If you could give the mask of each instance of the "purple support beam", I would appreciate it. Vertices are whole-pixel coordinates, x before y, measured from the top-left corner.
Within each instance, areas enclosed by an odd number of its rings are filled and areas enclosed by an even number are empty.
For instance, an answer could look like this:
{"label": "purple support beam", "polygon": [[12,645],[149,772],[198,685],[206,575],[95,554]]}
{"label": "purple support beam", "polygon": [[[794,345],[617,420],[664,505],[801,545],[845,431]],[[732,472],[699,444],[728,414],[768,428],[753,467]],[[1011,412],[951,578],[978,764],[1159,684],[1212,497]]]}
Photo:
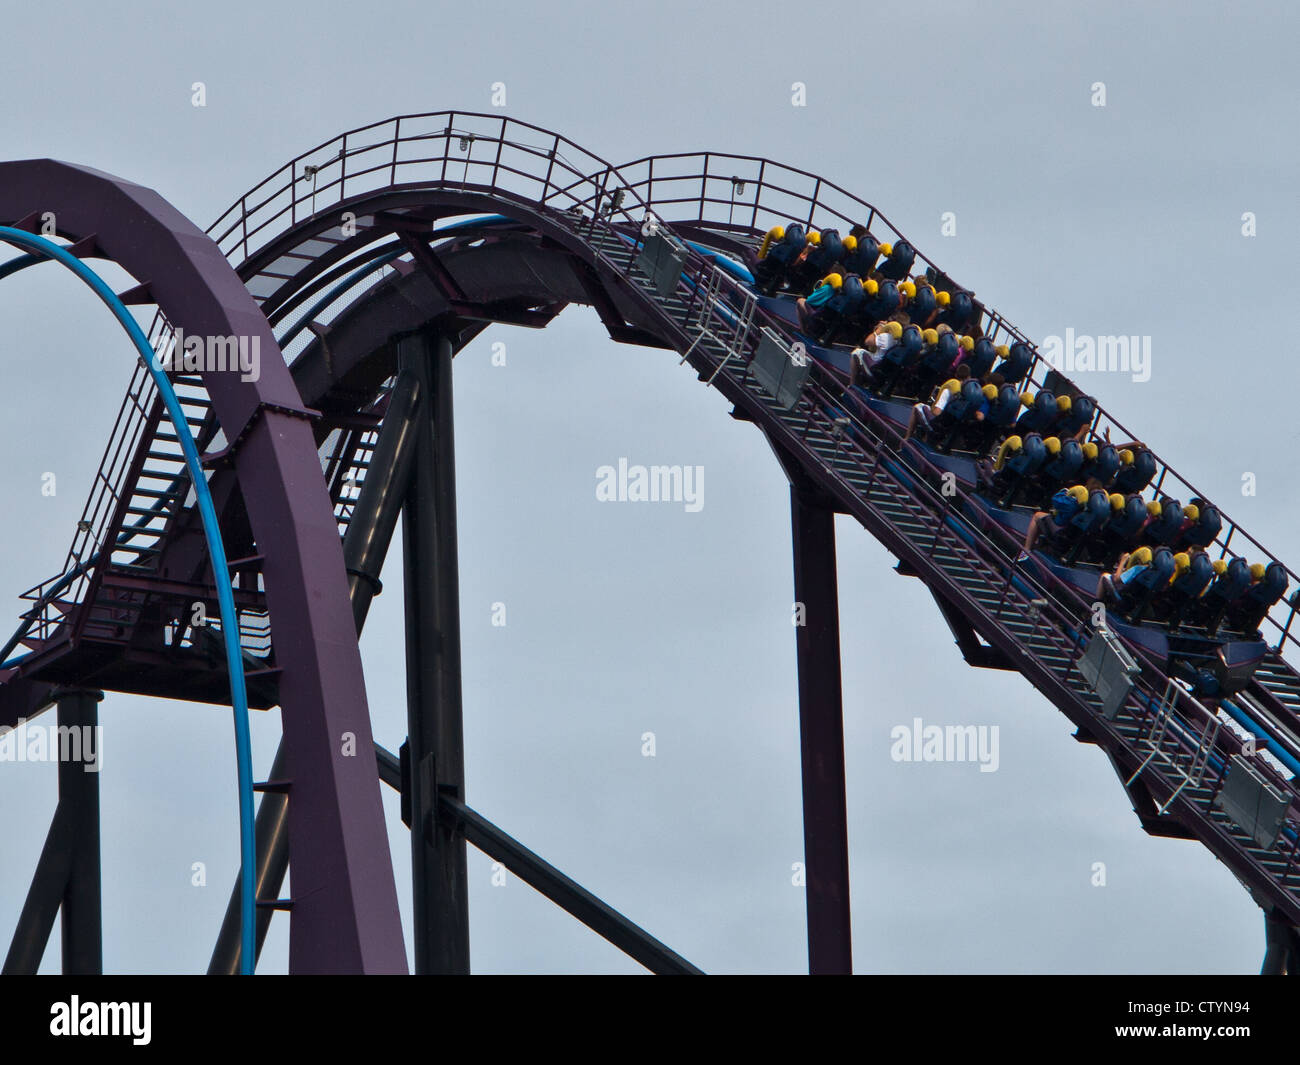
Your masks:
{"label": "purple support beam", "polygon": [[800,728],[809,969],[811,974],[849,974],[852,970],[847,821],[834,513],[830,506],[796,481],[791,488],[795,598],[803,609],[802,625],[796,626]]}
{"label": "purple support beam", "polygon": [[94,235],[98,249],[148,289],[166,318],[190,336],[246,337],[261,346],[260,378],[250,382],[231,372],[204,372],[203,380],[227,439],[233,441],[235,466],[257,545],[264,557],[264,577],[276,648],[288,773],[292,781],[289,812],[294,899],[291,918],[290,967],[295,972],[406,972],[406,959],[380,796],[371,758],[373,740],[340,540],[308,419],[265,317],[215,243],[154,191],[93,170],[48,160],[0,164],[0,220],[13,221],[38,212],[53,211],[60,236],[79,241]]}

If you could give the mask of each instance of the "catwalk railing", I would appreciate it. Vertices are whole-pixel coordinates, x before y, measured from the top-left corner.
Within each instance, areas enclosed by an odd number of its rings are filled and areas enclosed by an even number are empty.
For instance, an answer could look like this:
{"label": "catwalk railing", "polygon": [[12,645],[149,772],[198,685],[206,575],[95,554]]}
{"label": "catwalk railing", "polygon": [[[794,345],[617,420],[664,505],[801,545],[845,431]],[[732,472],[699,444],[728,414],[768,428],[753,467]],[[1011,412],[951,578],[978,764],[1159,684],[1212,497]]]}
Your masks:
{"label": "catwalk railing", "polygon": [[[396,187],[438,186],[508,193],[518,199],[561,211],[602,203],[593,190],[614,192],[625,183],[611,177],[611,165],[555,132],[510,118],[469,112],[447,111],[406,115],[350,130],[294,158],[236,201],[207,231],[234,264],[243,263],[283,230],[364,193]],[[632,222],[630,210],[613,208],[614,214]]]}

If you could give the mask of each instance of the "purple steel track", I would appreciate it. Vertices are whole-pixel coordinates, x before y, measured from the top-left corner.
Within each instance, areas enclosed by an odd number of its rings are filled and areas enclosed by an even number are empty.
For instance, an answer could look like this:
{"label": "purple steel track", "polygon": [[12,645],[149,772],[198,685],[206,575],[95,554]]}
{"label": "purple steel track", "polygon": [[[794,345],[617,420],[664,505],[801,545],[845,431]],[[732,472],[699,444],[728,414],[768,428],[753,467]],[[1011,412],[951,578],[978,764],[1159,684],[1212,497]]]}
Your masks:
{"label": "purple steel track", "polygon": [[[836,419],[842,382],[818,363],[791,407],[775,402],[752,371],[761,331],[795,337],[786,324],[696,252],[687,253],[677,288],[668,296],[635,274],[639,213],[653,208],[671,231],[741,258],[772,221],[859,222],[898,234],[874,208],[820,178],[767,160],[715,154],[650,157],[616,168],[547,130],[495,116],[444,112],[404,116],[351,131],[291,161],[237,202],[205,236],[154,193],[88,169],[45,161],[0,166],[0,217],[18,224],[54,210],[60,233],[87,254],[115,260],[139,281],[166,321],[192,335],[257,335],[266,354],[259,383],[206,372],[202,381],[232,448],[233,472],[218,468],[212,481],[234,505],[242,494],[265,581],[284,716],[294,888],[291,970],[403,971],[405,960],[373,764],[365,696],[335,511],[321,474],[318,436],[356,422],[392,370],[394,339],[419,329],[437,329],[458,349],[490,320],[541,327],[569,301],[594,305],[613,339],[673,348],[769,438],[791,480],[796,590],[809,604],[809,625],[798,634],[810,963],[814,971],[848,971],[851,962],[833,512],[851,514],[932,590],[950,624],[988,662],[1018,670],[1108,753],[1123,779],[1130,773],[1149,809],[1143,827],[1192,834],[1291,920],[1300,919],[1300,844],[1257,847],[1212,806],[1224,773],[1205,773],[1211,750],[1221,763],[1240,752],[1239,737],[1219,733],[1213,713],[1172,682],[1158,656],[1136,649],[1143,673],[1119,716],[1105,719],[1074,662],[1088,632],[1086,596],[1013,566],[1018,541],[966,503],[937,495],[936,468],[919,452],[900,448],[897,428],[873,412]],[[310,323],[315,336],[287,371],[270,333],[390,236],[406,249],[398,279],[374,283],[335,318]],[[419,235],[446,216],[501,212],[517,227],[508,241],[433,248]],[[1260,699],[1300,690],[1300,679],[1281,658],[1295,610],[1282,605],[1268,617],[1278,633],[1274,685],[1256,682]],[[24,700],[41,701],[49,688],[23,674],[0,687],[0,721]],[[202,560],[182,541],[165,556],[188,580]],[[982,308],[992,335],[1021,336],[996,312]],[[343,211],[351,211],[361,232],[336,240]],[[315,435],[301,397],[326,413]],[[1195,490],[1165,466],[1158,482]],[[357,758],[340,757],[340,740],[353,734]],[[1100,411],[1095,426],[1122,427]]]}

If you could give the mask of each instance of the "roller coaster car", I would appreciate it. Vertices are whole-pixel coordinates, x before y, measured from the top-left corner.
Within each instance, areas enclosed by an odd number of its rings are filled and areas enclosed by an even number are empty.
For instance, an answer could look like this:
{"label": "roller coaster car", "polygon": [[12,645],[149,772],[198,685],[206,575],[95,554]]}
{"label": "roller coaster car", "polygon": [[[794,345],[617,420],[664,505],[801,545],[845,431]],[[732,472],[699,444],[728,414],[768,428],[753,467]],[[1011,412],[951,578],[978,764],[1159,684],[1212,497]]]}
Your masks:
{"label": "roller coaster car", "polygon": [[[1161,514],[1169,513],[1166,530],[1175,543],[1156,547],[1152,565],[1129,584],[1112,614],[1111,627],[1173,664],[1171,645],[1182,659],[1222,672],[1217,683],[1227,689],[1244,684],[1266,648],[1258,629],[1268,611],[1285,593],[1288,578],[1282,564],[1273,562],[1255,582],[1246,561],[1234,558],[1222,575],[1215,576],[1208,554],[1195,555],[1181,571],[1172,550],[1214,539],[1222,523],[1216,510],[1198,499],[1199,519],[1184,529],[1182,508],[1168,498]],[[949,401],[954,416],[940,421],[927,440],[912,443],[932,466],[925,478],[940,488],[950,474],[969,491],[966,513],[981,527],[998,523],[1019,539],[1025,535],[1035,509],[1047,509],[1045,471],[1034,465],[1036,454],[1025,461],[1032,475],[993,488],[978,474],[979,458],[988,448],[967,452],[945,450],[957,442],[968,443],[982,432],[1004,433],[1007,413],[1021,406],[1014,386],[1004,385],[983,429],[974,429],[964,421],[963,401],[974,402],[974,390]],[[1147,518],[1147,506],[1136,493],[1128,498],[1122,511],[1112,514],[1107,492],[1094,489],[1083,509],[1058,530],[1048,552],[1035,551],[1035,558],[1051,575],[1090,601],[1096,596],[1100,576],[1111,568]],[[859,387],[845,389],[841,412],[863,421],[871,412],[901,427],[907,425],[911,403]],[[881,363],[886,381],[921,357],[920,330],[908,327],[917,340]],[[848,354],[840,349],[814,348],[813,355],[845,374]],[[1065,441],[1054,460],[1074,463],[1073,441]],[[1015,495],[1029,496],[1031,506],[1016,505]],[[996,424],[1000,404],[1004,424]]]}
{"label": "roller coaster car", "polygon": [[[1249,568],[1243,560],[1235,560],[1228,574],[1207,583],[1222,582],[1215,594],[1227,602],[1201,595],[1197,589],[1206,578],[1206,563],[1193,560],[1186,571],[1169,582],[1177,567],[1171,551],[1163,547],[1153,555],[1153,566],[1135,580],[1107,619],[1111,628],[1172,666],[1180,660],[1191,664],[1185,679],[1195,683],[1197,670],[1217,670],[1222,674],[1218,683],[1233,691],[1244,685],[1268,648],[1258,632],[1222,619],[1230,604],[1242,597],[1241,580],[1249,587]],[[1109,505],[1104,492],[1094,492],[1085,507],[1057,536],[1076,540],[1076,546],[1057,557],[1042,550],[1033,552],[1034,561],[1055,579],[1088,600],[1095,598],[1103,566],[1077,559],[1078,544],[1087,543],[1093,527],[1109,514]],[[1032,518],[1031,507],[1000,507],[996,501],[977,492],[969,496],[975,506],[968,512],[981,528],[996,523],[1018,538],[1023,537]],[[1250,604],[1259,615],[1263,601],[1276,590],[1278,578]],[[1262,606],[1264,613],[1276,600]]]}

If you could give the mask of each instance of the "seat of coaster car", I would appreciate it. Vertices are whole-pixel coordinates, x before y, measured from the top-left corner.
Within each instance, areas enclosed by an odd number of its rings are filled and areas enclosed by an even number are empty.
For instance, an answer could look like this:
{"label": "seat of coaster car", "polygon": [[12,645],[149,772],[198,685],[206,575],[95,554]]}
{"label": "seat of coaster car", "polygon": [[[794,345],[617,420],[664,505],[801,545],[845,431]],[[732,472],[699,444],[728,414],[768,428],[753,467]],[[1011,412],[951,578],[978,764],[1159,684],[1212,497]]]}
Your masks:
{"label": "seat of coaster car", "polygon": [[1046,389],[1041,389],[1034,396],[1032,402],[1015,421],[1014,428],[1016,433],[1022,435],[1033,432],[1044,434],[1057,415],[1056,395]]}
{"label": "seat of coaster car", "polygon": [[1207,554],[1199,554],[1190,558],[1187,566],[1181,574],[1176,574],[1170,583],[1158,592],[1152,601],[1151,619],[1167,624],[1172,629],[1177,629],[1181,624],[1183,617],[1215,577],[1212,562]]}
{"label": "seat of coaster car", "polygon": [[1158,465],[1153,453],[1144,449],[1136,452],[1133,463],[1120,469],[1111,486],[1111,491],[1126,495],[1144,490],[1156,475]]}
{"label": "seat of coaster car", "polygon": [[937,336],[935,344],[924,350],[918,364],[917,373],[921,391],[931,390],[949,377],[961,351],[957,335],[949,331]]}
{"label": "seat of coaster car", "polygon": [[[950,454],[966,454],[981,460],[987,451],[989,402],[984,395],[984,389],[978,381],[968,379],[961,386],[959,392],[950,399],[940,418],[935,421],[926,435],[927,442],[936,452]],[[979,413],[984,412],[982,420]]]}
{"label": "seat of coaster car", "polygon": [[1062,559],[1068,565],[1075,565],[1085,553],[1090,544],[1089,534],[1102,527],[1110,515],[1109,497],[1104,490],[1096,489],[1089,494],[1088,500],[1082,507],[1058,533],[1059,540],[1064,549]]}
{"label": "seat of coaster car", "polygon": [[1275,561],[1269,563],[1262,578],[1248,587],[1237,599],[1228,605],[1225,615],[1225,622],[1229,625],[1244,631],[1259,628],[1268,612],[1284,595],[1289,583],[1285,565]]}
{"label": "seat of coaster car", "polygon": [[1136,624],[1144,621],[1154,599],[1168,584],[1176,569],[1174,554],[1167,548],[1161,547],[1154,552],[1149,563],[1134,577],[1125,583],[1120,591],[1118,610]]}
{"label": "seat of coaster car", "polygon": [[1161,496],[1158,501],[1160,505],[1160,513],[1152,518],[1142,533],[1149,543],[1169,546],[1176,537],[1183,523],[1183,514],[1180,502],[1167,496]]}
{"label": "seat of coaster car", "polygon": [[1200,635],[1180,635],[1171,637],[1171,672],[1191,683],[1199,696],[1213,698],[1234,697],[1249,687],[1257,669],[1270,650],[1266,641],[1235,634],[1228,640]]}
{"label": "seat of coaster car", "polygon": [[913,247],[906,240],[898,240],[891,247],[891,252],[877,268],[877,272],[884,278],[894,281],[900,281],[907,277],[911,271],[915,261],[916,253]]}
{"label": "seat of coaster car", "polygon": [[756,299],[760,307],[784,321],[796,327],[800,325],[795,300],[789,296],[772,296],[758,295]]}
{"label": "seat of coaster car", "polygon": [[993,500],[982,494],[973,494],[970,498],[984,518],[1012,531],[1018,539],[1022,541],[1035,512],[1033,508],[1024,506],[1004,507],[1000,506]]}
{"label": "seat of coaster car", "polygon": [[1029,346],[1022,341],[1018,341],[1011,345],[1008,354],[995,368],[995,372],[1000,373],[1007,384],[1019,384],[1028,373],[1033,362],[1033,353]]}
{"label": "seat of coaster car", "polygon": [[1249,685],[1258,666],[1269,650],[1267,642],[1243,640],[1220,645],[1211,669],[1223,695],[1234,695]]}
{"label": "seat of coaster car", "polygon": [[972,378],[976,380],[982,380],[985,375],[991,372],[997,358],[996,347],[990,338],[982,337],[976,341],[972,350],[962,359],[962,363],[970,367]]}
{"label": "seat of coaster car", "polygon": [[972,491],[977,483],[976,458],[972,454],[946,453],[936,452],[913,438],[908,447],[916,448],[925,461],[938,470],[940,480],[949,473],[956,480],[957,486],[966,491]]}
{"label": "seat of coaster car", "polygon": [[1067,485],[1076,483],[1075,478],[1084,461],[1082,446],[1078,441],[1067,439],[1061,442],[1058,437],[1058,452],[1043,465],[1042,476],[1045,482],[1044,487],[1052,485]]}
{"label": "seat of coaster car", "polygon": [[1089,563],[1078,563],[1068,564],[1060,560],[1041,552],[1034,552],[1040,561],[1054,574],[1065,583],[1076,589],[1089,599],[1095,600],[1101,575],[1104,571],[1100,565]]}
{"label": "seat of coaster car", "polygon": [[1214,620],[1216,627],[1222,619],[1223,611],[1249,588],[1250,582],[1249,566],[1243,558],[1234,558],[1228,564],[1226,570],[1212,581],[1198,602],[1199,613],[1206,615],[1199,620],[1207,625]]}
{"label": "seat of coaster car", "polygon": [[846,269],[865,278],[875,267],[879,259],[879,244],[868,232],[855,237],[856,247],[853,251],[846,253],[842,261]]}
{"label": "seat of coaster car", "polygon": [[891,397],[896,387],[905,380],[906,374],[915,367],[924,350],[921,332],[915,325],[906,326],[899,341],[886,350],[883,356],[873,371],[873,383],[884,398]]}
{"label": "seat of coaster car", "polygon": [[829,346],[844,344],[850,346],[864,338],[866,330],[856,326],[868,298],[860,278],[851,274],[844,277],[839,287],[823,306],[815,311],[807,325],[807,330],[818,344]]}
{"label": "seat of coaster car", "polygon": [[803,227],[795,222],[785,228],[783,237],[771,243],[764,260],[758,260],[761,267],[762,262],[770,261],[774,264],[787,265],[795,259],[803,250],[805,241],[805,232]]}
{"label": "seat of coaster car", "polygon": [[1134,623],[1116,616],[1112,613],[1107,616],[1107,625],[1113,632],[1150,651],[1161,661],[1167,663],[1169,659],[1170,649],[1170,636],[1163,626],[1148,624]]}
{"label": "seat of coaster car", "polygon": [[846,401],[856,408],[867,409],[897,425],[901,428],[905,428],[910,418],[911,408],[909,404],[901,401],[882,398],[860,386],[855,386],[847,390]]}
{"label": "seat of coaster car", "polygon": [[1170,588],[1171,593],[1187,599],[1196,599],[1208,587],[1214,576],[1212,561],[1207,554],[1202,553],[1191,558],[1187,571],[1172,582]]}
{"label": "seat of coaster car", "polygon": [[1116,560],[1123,551],[1128,550],[1131,540],[1140,530],[1148,515],[1148,511],[1145,503],[1140,496],[1135,495],[1125,501],[1123,508],[1118,513],[1112,513],[1102,530],[1100,536],[1100,542],[1095,546],[1099,552]]}
{"label": "seat of coaster car", "polygon": [[1167,585],[1175,570],[1176,566],[1172,552],[1162,547],[1152,553],[1151,562],[1147,565],[1133,578],[1125,584],[1126,588],[1139,589],[1146,591],[1154,591]]}

